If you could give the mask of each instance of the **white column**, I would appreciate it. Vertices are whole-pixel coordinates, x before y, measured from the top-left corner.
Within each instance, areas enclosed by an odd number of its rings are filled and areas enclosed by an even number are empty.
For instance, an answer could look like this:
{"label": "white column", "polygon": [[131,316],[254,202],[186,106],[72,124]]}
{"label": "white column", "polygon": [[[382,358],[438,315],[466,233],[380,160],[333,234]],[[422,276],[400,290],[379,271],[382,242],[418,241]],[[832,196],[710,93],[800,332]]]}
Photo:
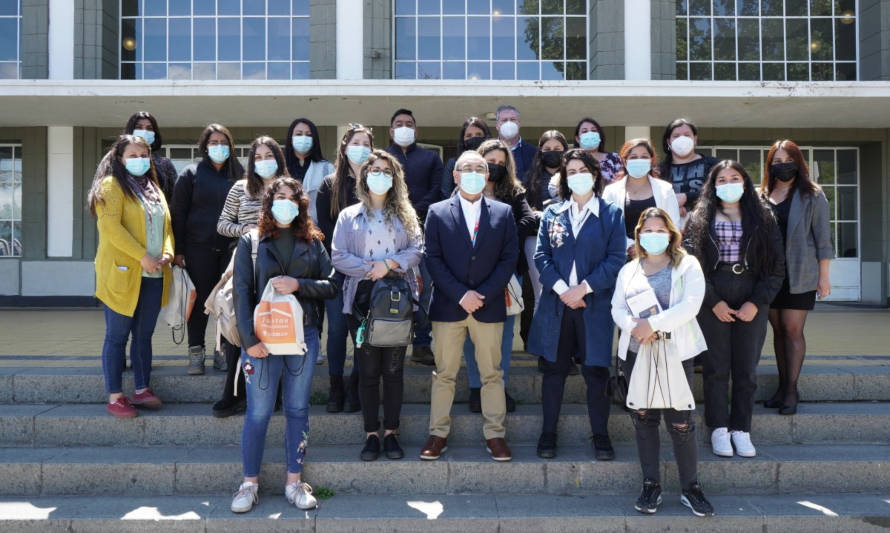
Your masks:
{"label": "white column", "polygon": [[48,49],[48,63],[49,79],[69,80],[74,78],[74,36],[75,2],[71,0],[49,0]]}
{"label": "white column", "polygon": [[71,257],[73,253],[73,231],[74,209],[73,186],[74,164],[74,128],[69,126],[48,126],[47,131],[47,213],[46,217],[47,237],[47,256],[52,257]]}
{"label": "white column", "polygon": [[651,80],[651,0],[625,0],[624,15],[625,80]]}
{"label": "white column", "polygon": [[[625,142],[632,139],[641,138],[650,138],[650,126],[625,126]],[[657,142],[654,139],[653,142]]]}
{"label": "white column", "polygon": [[338,80],[358,80],[363,79],[364,40],[363,35],[363,0],[336,0],[336,76]]}

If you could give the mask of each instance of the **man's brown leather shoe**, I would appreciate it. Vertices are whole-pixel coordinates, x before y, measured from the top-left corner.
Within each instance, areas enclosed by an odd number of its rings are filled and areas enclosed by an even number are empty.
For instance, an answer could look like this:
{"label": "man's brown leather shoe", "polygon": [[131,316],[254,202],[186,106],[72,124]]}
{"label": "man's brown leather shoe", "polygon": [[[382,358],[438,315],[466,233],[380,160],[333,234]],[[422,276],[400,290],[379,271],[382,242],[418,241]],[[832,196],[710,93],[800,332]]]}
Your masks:
{"label": "man's brown leather shoe", "polygon": [[434,460],[439,459],[440,455],[447,450],[446,438],[430,435],[420,454],[420,459],[425,460]]}
{"label": "man's brown leather shoe", "polygon": [[504,438],[495,438],[486,440],[486,449],[490,454],[493,460],[498,461],[510,461],[512,457],[509,447],[508,447]]}

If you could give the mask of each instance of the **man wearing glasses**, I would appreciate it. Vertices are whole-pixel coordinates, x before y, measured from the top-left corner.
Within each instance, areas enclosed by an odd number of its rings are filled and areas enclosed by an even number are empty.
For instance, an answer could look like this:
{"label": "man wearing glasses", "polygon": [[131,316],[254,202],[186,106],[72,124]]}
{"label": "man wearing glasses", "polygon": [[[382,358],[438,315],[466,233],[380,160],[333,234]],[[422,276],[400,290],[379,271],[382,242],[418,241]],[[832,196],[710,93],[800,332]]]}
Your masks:
{"label": "man wearing glasses", "polygon": [[482,378],[481,398],[486,448],[495,461],[509,461],[512,457],[504,438],[504,422],[506,411],[503,376],[500,366],[500,347],[503,327],[506,316],[505,289],[518,261],[517,233],[511,206],[482,196],[488,176],[488,164],[478,152],[466,151],[459,158],[452,173],[460,192],[449,199],[430,205],[425,226],[425,260],[433,281],[433,296],[430,310],[433,332],[436,371],[433,375],[430,420],[430,435],[421,452],[421,460],[435,460],[447,449],[446,441],[451,425],[450,415],[465,336],[469,334],[475,347],[475,357]]}

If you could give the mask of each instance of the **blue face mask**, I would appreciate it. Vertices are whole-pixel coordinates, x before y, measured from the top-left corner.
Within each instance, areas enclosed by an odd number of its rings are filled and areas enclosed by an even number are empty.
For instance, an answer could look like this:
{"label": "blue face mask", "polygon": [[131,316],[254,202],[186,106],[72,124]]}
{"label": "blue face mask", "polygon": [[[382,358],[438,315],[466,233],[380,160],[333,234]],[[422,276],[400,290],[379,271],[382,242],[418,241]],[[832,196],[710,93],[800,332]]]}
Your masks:
{"label": "blue face mask", "polygon": [[462,172],[461,177],[460,188],[468,194],[473,195],[479,194],[484,190],[486,177],[485,175],[477,172]]}
{"label": "blue face mask", "polygon": [[594,183],[592,173],[578,173],[568,176],[567,182],[569,187],[573,193],[580,196],[584,196],[592,190]]}
{"label": "blue face mask", "polygon": [[283,199],[277,199],[273,201],[271,212],[276,221],[283,225],[289,225],[299,214],[299,207],[294,201]]}
{"label": "blue face mask", "polygon": [[132,135],[143,138],[150,145],[154,143],[155,137],[155,132],[151,130],[138,129],[134,129]]}
{"label": "blue face mask", "polygon": [[392,188],[393,178],[380,171],[372,171],[368,173],[366,180],[368,187],[372,193],[379,195],[384,195]]}
{"label": "blue face mask", "polygon": [[647,233],[640,233],[639,238],[641,247],[650,255],[658,255],[663,253],[668,247],[670,240],[670,235],[666,233],[649,232]]}
{"label": "blue face mask", "polygon": [[370,148],[368,147],[356,145],[349,145],[346,149],[346,154],[349,160],[354,164],[359,165],[363,163],[367,160],[370,154]]}
{"label": "blue face mask", "polygon": [[310,136],[303,135],[305,136],[292,136],[292,145],[295,151],[300,154],[307,154],[311,149],[313,145],[313,138]]}
{"label": "blue face mask", "polygon": [[591,131],[583,133],[579,137],[579,142],[582,149],[590,150],[598,148],[601,142],[601,138],[599,133],[595,131]]}
{"label": "blue face mask", "polygon": [[254,162],[254,169],[257,175],[264,179],[267,179],[275,176],[278,169],[278,165],[276,159],[267,159]]}
{"label": "blue face mask", "polygon": [[212,161],[218,164],[222,164],[229,158],[230,154],[230,148],[226,145],[213,145],[208,147],[208,155]]}
{"label": "blue face mask", "polygon": [[735,203],[741,198],[744,192],[744,183],[740,182],[732,183],[718,185],[716,187],[716,194],[723,202],[730,203]]}
{"label": "blue face mask", "polygon": [[150,168],[150,159],[146,157],[140,157],[136,158],[127,158],[125,161],[125,165],[126,169],[131,176],[142,177]]}
{"label": "blue face mask", "polygon": [[642,178],[646,176],[651,169],[651,160],[647,159],[633,159],[627,161],[625,167],[629,175],[635,178]]}

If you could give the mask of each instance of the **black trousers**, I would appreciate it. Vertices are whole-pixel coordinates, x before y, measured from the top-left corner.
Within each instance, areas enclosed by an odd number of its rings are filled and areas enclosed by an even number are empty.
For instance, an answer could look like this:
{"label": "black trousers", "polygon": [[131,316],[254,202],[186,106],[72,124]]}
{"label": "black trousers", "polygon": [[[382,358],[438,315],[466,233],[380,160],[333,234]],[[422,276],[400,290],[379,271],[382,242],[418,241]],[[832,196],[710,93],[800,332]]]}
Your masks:
{"label": "black trousers", "polygon": [[195,244],[189,243],[185,249],[186,270],[195,287],[197,296],[194,309],[189,318],[188,325],[188,346],[205,346],[205,334],[209,316],[203,312],[205,302],[213,288],[220,279],[230,260],[232,251],[228,249],[218,249],[209,244]]}
{"label": "black trousers", "polygon": [[524,308],[520,317],[520,335],[524,343],[527,343],[530,328],[535,306],[535,296],[530,276],[527,274],[522,277],[522,295],[524,304]]}
{"label": "black trousers", "polygon": [[[585,352],[585,331],[583,319],[583,309],[574,310],[565,308],[561,324],[556,362],[543,361],[542,399],[543,409],[543,433],[556,433],[564,391],[565,382],[574,361],[583,361]],[[609,375],[609,367],[582,365],[582,375],[586,384],[586,399],[591,430],[594,435],[608,435],[608,420],[610,409],[610,400],[605,393]]]}
{"label": "black trousers", "polygon": [[[363,344],[361,348],[354,347],[354,360],[361,361],[358,365],[360,398],[365,432],[376,432],[379,428],[380,382],[382,377],[383,385],[383,426],[385,430],[398,430],[404,390],[403,369],[407,347],[383,348]],[[347,322],[352,338],[356,339],[356,333],[360,323],[353,315],[347,315]]]}
{"label": "black trousers", "polygon": [[[758,313],[751,322],[721,322],[714,314],[712,309],[703,307],[698,316],[699,324],[705,336],[709,351],[703,357],[702,364],[705,405],[705,420],[708,427],[713,428],[726,427],[730,430],[750,432],[755,391],[757,387],[756,372],[765,338],[768,321],[768,306],[758,306]],[[757,278],[748,272],[738,275],[724,268],[720,268],[709,276],[721,298],[733,309],[737,309],[749,299]],[[730,402],[730,378],[732,382]]]}
{"label": "black trousers", "polygon": [[[697,449],[695,433],[694,411],[679,411],[672,409],[651,409],[644,411],[632,411],[631,416],[635,430],[635,438],[644,479],[650,479],[660,482],[660,447],[659,426],[662,416],[672,441],[674,454],[677,462],[681,486],[684,490],[697,481]],[[636,359],[636,353],[629,351],[621,367],[626,377],[630,378]],[[690,389],[692,388],[693,370],[693,359],[683,360],[683,366]]]}
{"label": "black trousers", "polygon": [[[241,351],[240,347],[234,346],[223,338],[221,341],[221,349],[225,357],[227,364],[227,373],[224,385],[224,388],[221,400],[226,401],[232,401],[236,399],[241,401],[246,401],[246,395],[243,374],[240,374],[236,385],[235,378],[239,363]],[[235,398],[234,392],[237,385],[238,394]]]}

